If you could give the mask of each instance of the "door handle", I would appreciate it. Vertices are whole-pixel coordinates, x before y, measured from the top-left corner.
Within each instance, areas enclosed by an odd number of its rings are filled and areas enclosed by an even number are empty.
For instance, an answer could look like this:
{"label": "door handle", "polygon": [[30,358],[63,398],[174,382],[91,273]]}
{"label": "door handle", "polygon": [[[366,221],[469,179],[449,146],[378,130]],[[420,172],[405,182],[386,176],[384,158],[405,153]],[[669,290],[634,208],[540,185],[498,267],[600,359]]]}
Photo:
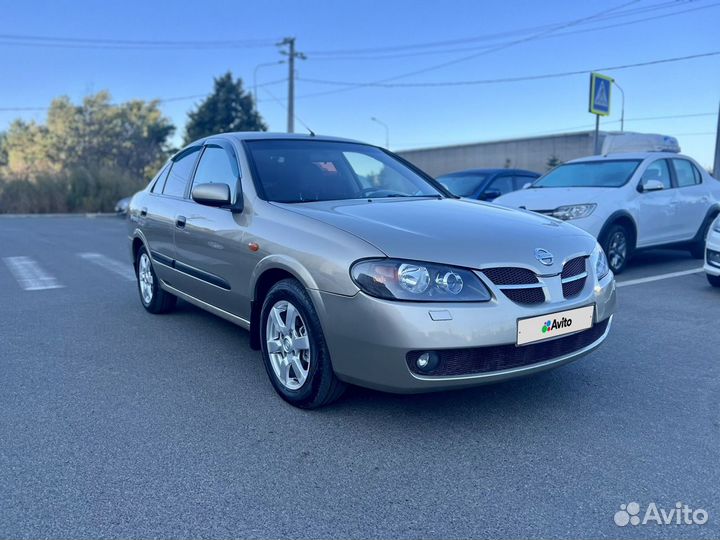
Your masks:
{"label": "door handle", "polygon": [[177,228],[184,228],[186,224],[186,217],[180,215],[176,217],[176,219],[175,224]]}
{"label": "door handle", "polygon": [[147,207],[143,207],[142,209],[141,207],[140,216],[142,217],[146,217],[148,212]]}

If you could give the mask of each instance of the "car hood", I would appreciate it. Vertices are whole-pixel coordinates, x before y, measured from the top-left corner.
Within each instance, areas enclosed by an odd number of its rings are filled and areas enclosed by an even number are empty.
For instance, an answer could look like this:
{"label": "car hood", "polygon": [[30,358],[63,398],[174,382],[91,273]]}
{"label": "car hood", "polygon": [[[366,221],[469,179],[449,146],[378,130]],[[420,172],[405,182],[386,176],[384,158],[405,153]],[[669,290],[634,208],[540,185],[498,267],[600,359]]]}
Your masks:
{"label": "car hood", "polygon": [[[559,273],[565,260],[576,256],[590,253],[596,244],[595,239],[580,229],[558,220],[527,212],[513,210],[475,201],[448,199],[376,199],[372,200],[325,201],[299,204],[275,204],[290,211],[315,219],[364,239],[390,257],[442,263],[476,269],[493,266],[519,266],[529,267],[541,274]],[[534,255],[537,248],[548,250],[554,255],[555,262],[550,266],[541,265]]]}
{"label": "car hood", "polygon": [[542,210],[553,210],[561,206],[577,204],[592,203],[607,196],[614,188],[571,187],[573,188],[530,188],[512,192],[497,198],[493,202],[498,205],[515,208],[523,207],[529,210],[537,211]]}

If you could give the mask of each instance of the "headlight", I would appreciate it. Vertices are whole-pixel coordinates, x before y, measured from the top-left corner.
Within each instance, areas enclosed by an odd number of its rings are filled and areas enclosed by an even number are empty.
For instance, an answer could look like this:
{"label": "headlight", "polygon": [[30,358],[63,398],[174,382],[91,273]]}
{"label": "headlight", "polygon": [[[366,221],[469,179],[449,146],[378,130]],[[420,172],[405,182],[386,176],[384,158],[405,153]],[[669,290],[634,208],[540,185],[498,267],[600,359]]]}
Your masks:
{"label": "headlight", "polygon": [[608,274],[610,270],[608,262],[604,251],[601,246],[597,244],[594,250],[592,258],[595,262],[595,272],[598,280],[602,279]]}
{"label": "headlight", "polygon": [[718,217],[714,222],[713,226],[713,230],[716,232],[720,232],[720,217]]}
{"label": "headlight", "polygon": [[591,204],[585,204],[562,206],[552,211],[550,215],[561,220],[569,220],[588,217],[593,213],[597,205],[593,203]]}
{"label": "headlight", "polygon": [[420,301],[427,302],[485,302],[491,300],[491,295],[480,279],[470,270],[430,263],[389,259],[380,259],[376,260],[363,260],[354,264],[351,269],[351,276],[353,280],[363,292],[375,297],[392,300]]}

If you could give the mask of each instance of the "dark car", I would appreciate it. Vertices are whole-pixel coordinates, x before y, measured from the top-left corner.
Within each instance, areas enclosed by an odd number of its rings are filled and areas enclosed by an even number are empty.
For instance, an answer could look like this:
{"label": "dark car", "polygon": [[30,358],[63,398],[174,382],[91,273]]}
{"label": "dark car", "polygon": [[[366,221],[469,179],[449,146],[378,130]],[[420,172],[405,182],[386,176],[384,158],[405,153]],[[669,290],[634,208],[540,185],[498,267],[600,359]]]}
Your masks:
{"label": "dark car", "polygon": [[455,195],[478,200],[491,201],[500,196],[523,188],[526,184],[534,182],[541,175],[528,170],[500,168],[501,169],[470,169],[447,174],[437,178],[438,182]]}

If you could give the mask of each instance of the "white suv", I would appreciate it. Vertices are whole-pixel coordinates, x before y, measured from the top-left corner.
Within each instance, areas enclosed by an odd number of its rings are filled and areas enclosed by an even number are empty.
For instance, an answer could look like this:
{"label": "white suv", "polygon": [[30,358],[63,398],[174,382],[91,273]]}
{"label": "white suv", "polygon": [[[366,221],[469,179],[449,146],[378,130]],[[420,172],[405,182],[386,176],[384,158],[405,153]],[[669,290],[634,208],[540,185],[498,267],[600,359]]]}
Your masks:
{"label": "white suv", "polygon": [[720,217],[714,221],[711,230],[708,235],[707,240],[705,260],[705,270],[709,283],[715,287],[720,287]]}
{"label": "white suv", "polygon": [[644,152],[640,153],[623,153],[589,157],[570,161],[551,170],[526,189],[505,195],[494,200],[496,204],[517,208],[522,208],[566,220],[594,235],[605,250],[612,270],[617,274],[623,270],[635,249],[664,246],[688,248],[696,258],[703,258],[705,250],[705,239],[713,221],[720,212],[720,182],[711,176],[691,158],[674,152]]}

